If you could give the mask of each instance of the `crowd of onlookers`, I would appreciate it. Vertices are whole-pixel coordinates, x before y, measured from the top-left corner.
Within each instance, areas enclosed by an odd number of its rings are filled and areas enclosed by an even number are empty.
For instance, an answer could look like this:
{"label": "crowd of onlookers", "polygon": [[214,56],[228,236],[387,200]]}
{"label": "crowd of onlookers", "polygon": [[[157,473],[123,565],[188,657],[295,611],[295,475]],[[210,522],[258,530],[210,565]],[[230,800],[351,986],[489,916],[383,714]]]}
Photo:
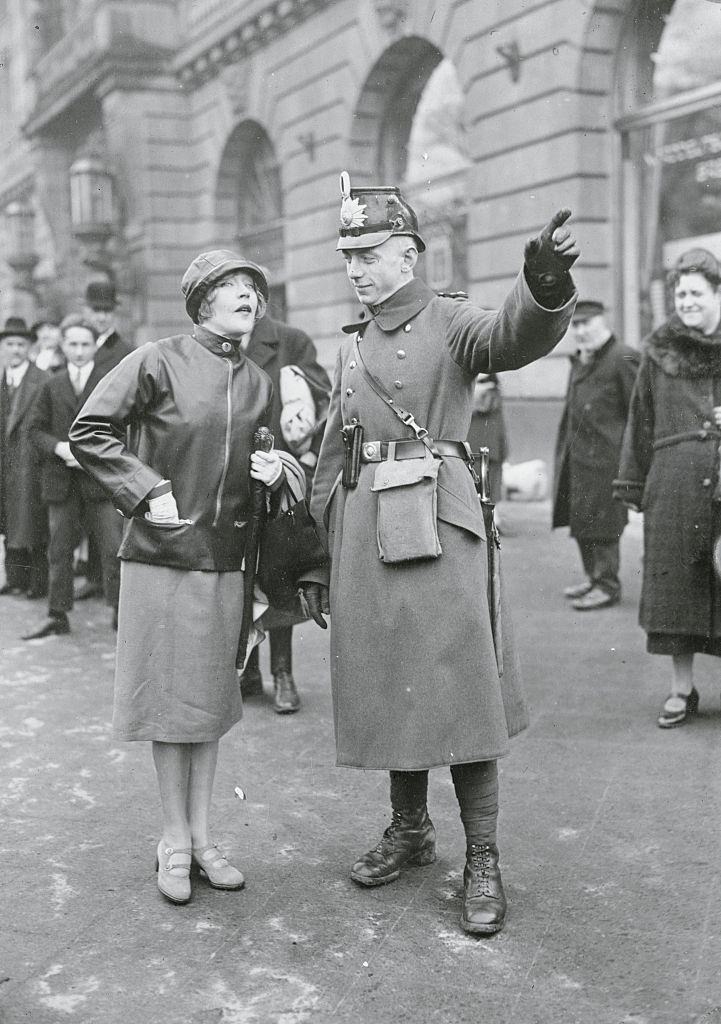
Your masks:
{"label": "crowd of onlookers", "polygon": [[[117,620],[118,569],[117,554],[122,522],[104,491],[83,472],[69,450],[68,433],[72,421],[97,382],[131,350],[117,332],[115,312],[118,303],[113,283],[102,280],[89,282],[81,309],[56,322],[45,318],[29,327],[21,317],[8,317],[0,333],[0,528],[5,544],[5,581],[0,594],[35,599],[48,598],[48,615],[25,635],[24,640],[70,632],[69,613],[75,600],[103,593],[113,610],[113,625]],[[76,587],[75,572],[84,569],[85,582]]]}

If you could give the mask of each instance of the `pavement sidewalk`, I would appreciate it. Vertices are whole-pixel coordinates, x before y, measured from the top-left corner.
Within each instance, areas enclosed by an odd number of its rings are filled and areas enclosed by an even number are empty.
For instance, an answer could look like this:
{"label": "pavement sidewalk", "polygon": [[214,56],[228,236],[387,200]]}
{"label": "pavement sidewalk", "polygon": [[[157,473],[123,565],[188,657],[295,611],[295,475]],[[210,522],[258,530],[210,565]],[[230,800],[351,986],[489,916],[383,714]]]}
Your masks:
{"label": "pavement sidewalk", "polygon": [[[634,520],[622,543],[623,604],[594,613],[575,613],[559,594],[579,573],[577,550],[564,532],[550,533],[548,505],[505,505],[503,556],[532,713],[532,725],[501,763],[501,854],[511,911],[505,931],[487,940],[468,937],[458,927],[464,842],[449,772],[431,772],[430,809],[440,840],[435,864],[407,870],[394,885],[367,891],[354,886],[347,875],[351,861],[375,843],[389,820],[387,775],[335,768],[328,672],[328,637],[312,624],[296,629],[296,673],[304,705],[298,716],[275,716],[268,698],[249,702],[243,724],[222,741],[213,817],[216,838],[246,872],[247,889],[223,894],[197,883],[188,907],[171,907],[157,893],[153,868],[159,814],[148,744],[115,745],[110,736],[114,639],[105,606],[87,601],[72,613],[73,634],[24,644],[17,637],[44,612],[35,602],[0,597],[0,757],[4,924],[0,946],[0,1023],[5,1024],[368,1024],[381,1020],[401,1024],[721,1024],[720,940],[721,684],[717,660],[699,658],[700,715],[691,726],[664,732],[654,722],[667,690],[668,664],[646,655],[637,617],[640,570],[640,523]],[[238,784],[248,793],[244,803],[233,794]]]}

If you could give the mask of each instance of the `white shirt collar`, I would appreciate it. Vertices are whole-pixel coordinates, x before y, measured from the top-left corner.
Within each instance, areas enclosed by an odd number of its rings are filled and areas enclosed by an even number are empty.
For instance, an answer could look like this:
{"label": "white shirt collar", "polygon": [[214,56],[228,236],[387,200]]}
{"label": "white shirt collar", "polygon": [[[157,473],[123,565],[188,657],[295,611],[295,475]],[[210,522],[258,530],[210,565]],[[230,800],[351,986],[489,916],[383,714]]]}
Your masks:
{"label": "white shirt collar", "polygon": [[99,349],[103,345],[110,335],[114,333],[115,328],[111,328],[98,336],[96,340],[96,349]]}
{"label": "white shirt collar", "polygon": [[6,379],[9,385],[16,388],[21,383],[30,364],[29,360],[26,360],[17,367],[6,367]]}
{"label": "white shirt collar", "polygon": [[91,361],[80,368],[68,363],[68,370],[71,381],[78,392],[82,392],[85,388],[88,380],[94,368],[94,361]]}

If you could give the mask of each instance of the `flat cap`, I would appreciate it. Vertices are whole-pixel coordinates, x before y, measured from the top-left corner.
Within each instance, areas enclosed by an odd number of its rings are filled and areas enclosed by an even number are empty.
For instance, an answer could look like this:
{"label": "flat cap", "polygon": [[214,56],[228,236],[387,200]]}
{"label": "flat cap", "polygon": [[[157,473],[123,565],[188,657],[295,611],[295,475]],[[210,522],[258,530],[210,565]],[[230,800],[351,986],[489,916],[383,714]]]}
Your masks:
{"label": "flat cap", "polygon": [[605,312],[605,306],[601,301],[597,300],[584,299],[577,302],[572,315],[572,322],[583,322],[588,320]]}
{"label": "flat cap", "polygon": [[207,291],[222,278],[231,273],[242,272],[248,273],[254,281],[258,290],[267,302],[269,298],[269,286],[262,268],[257,264],[230,250],[220,249],[201,253],[193,259],[183,276],[181,283],[181,289],[185,299],[186,311],[193,321],[197,322],[198,309],[203,298]]}

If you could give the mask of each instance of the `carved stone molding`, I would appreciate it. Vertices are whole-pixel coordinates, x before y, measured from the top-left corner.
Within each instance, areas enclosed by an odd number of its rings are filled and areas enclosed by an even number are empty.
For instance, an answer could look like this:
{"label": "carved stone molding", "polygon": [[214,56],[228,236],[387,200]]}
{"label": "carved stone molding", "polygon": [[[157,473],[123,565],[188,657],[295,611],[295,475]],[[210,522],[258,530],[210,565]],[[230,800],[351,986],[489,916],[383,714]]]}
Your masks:
{"label": "carved stone molding", "polygon": [[248,107],[249,71],[247,62],[238,61],[221,67],[219,75],[224,87],[235,118],[239,120],[247,113]]}

